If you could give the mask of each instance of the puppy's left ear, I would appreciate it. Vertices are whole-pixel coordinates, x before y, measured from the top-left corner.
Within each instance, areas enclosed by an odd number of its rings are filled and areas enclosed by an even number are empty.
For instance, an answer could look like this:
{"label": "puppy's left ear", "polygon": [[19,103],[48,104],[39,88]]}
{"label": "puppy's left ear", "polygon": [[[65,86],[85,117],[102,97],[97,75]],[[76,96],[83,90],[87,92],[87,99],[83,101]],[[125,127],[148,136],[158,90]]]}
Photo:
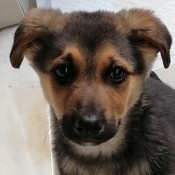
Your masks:
{"label": "puppy's left ear", "polygon": [[133,9],[129,10],[123,10],[116,14],[117,22],[119,31],[128,37],[132,44],[134,44],[139,48],[142,53],[143,51],[143,56],[147,57],[144,62],[148,62],[151,66],[151,64],[154,60],[148,53],[148,52],[153,53],[151,52],[157,53],[153,55],[154,59],[159,51],[160,51],[163,62],[165,68],[168,68],[170,64],[170,49],[172,40],[169,32],[165,25],[156,17],[155,17],[151,11],[142,9]]}

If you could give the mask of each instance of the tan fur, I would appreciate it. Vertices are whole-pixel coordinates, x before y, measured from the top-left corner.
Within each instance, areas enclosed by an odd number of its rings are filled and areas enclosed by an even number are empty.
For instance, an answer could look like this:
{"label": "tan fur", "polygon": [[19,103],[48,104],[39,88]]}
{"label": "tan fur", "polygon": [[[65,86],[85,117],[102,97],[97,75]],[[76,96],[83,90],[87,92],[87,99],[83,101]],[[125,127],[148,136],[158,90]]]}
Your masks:
{"label": "tan fur", "polygon": [[113,48],[115,47],[111,45],[113,44],[108,43],[104,43],[97,51],[95,55],[96,60],[97,70],[99,72],[103,70],[110,62],[111,61],[113,60],[115,64],[124,68],[129,72],[132,73],[133,70],[133,66],[131,61],[130,60],[126,60],[123,56],[121,56],[117,50],[117,48]]}
{"label": "tan fur", "polygon": [[83,69],[85,65],[84,64],[84,56],[80,49],[76,43],[70,43],[64,50],[63,54],[60,56],[55,58],[51,61],[47,63],[47,67],[46,68],[47,72],[49,72],[53,69],[52,68],[57,66],[58,65],[63,63],[65,58],[66,58],[66,55],[71,54],[73,58],[74,64],[81,69]]}

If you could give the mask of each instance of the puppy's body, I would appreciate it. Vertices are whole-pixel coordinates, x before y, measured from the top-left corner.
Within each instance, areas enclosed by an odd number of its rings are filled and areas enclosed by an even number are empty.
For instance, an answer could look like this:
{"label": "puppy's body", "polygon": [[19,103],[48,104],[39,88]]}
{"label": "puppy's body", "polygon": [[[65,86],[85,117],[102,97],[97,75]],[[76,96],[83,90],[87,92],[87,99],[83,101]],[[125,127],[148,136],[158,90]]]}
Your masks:
{"label": "puppy's body", "polygon": [[17,30],[13,47],[11,53],[11,62],[14,68],[18,68],[22,61],[24,55],[28,58],[32,65],[39,75],[45,96],[50,106],[51,114],[51,125],[53,157],[56,169],[55,175],[59,171],[61,175],[138,175],[171,175],[175,174],[175,145],[174,128],[175,124],[174,120],[175,114],[174,109],[175,105],[175,91],[165,85],[152,74],[153,78],[149,78],[150,70],[157,53],[160,51],[165,69],[170,65],[170,55],[171,37],[166,27],[149,11],[141,9],[124,10],[117,13],[103,12],[96,12],[92,13],[82,12],[76,12],[69,14],[62,14],[61,12],[53,10],[39,10],[35,9],[28,14]]}
{"label": "puppy's body", "polygon": [[[174,119],[175,113],[174,107],[175,101],[175,91],[160,81],[150,78],[144,83],[144,90],[140,99],[130,112],[128,116],[128,122],[125,128],[127,131],[124,139],[120,148],[116,148],[115,152],[110,156],[105,156],[100,152],[94,152],[92,157],[84,156],[72,146],[68,142],[61,133],[61,129],[57,126],[59,125],[52,112],[53,122],[52,128],[54,132],[53,139],[54,156],[56,159],[57,166],[60,167],[61,174],[70,175],[68,174],[77,175],[92,175],[90,174],[99,175],[170,175],[175,173],[175,152],[174,148],[175,144],[175,117]],[[85,146],[85,150],[88,152],[95,148],[88,148],[91,146]]]}

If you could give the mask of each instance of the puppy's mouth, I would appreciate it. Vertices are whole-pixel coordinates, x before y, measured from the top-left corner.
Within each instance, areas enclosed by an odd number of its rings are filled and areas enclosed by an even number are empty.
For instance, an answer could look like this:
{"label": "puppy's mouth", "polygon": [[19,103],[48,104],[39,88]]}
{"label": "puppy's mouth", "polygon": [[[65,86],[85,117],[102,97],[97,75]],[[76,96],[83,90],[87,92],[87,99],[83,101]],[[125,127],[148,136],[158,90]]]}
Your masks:
{"label": "puppy's mouth", "polygon": [[110,139],[115,136],[116,133],[120,126],[121,121],[119,119],[116,123],[116,121],[108,121],[101,119],[97,121],[98,120],[94,119],[91,121],[92,120],[88,118],[87,121],[82,120],[78,121],[72,118],[66,118],[66,117],[62,119],[62,122],[61,126],[63,135],[69,140],[82,146],[95,146],[103,143],[108,141]]}

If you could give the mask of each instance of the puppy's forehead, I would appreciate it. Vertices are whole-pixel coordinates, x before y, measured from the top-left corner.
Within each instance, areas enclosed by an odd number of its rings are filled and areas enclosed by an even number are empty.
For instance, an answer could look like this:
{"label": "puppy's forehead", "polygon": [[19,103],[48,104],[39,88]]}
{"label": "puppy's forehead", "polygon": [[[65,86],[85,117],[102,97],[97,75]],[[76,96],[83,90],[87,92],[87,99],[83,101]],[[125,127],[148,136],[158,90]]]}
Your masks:
{"label": "puppy's forehead", "polygon": [[63,51],[63,54],[59,57],[55,58],[52,62],[52,65],[55,65],[66,62],[69,60],[73,63],[78,67],[84,68],[89,72],[93,73],[92,70],[102,69],[107,67],[111,65],[109,64],[114,64],[119,66],[123,66],[125,68],[129,71],[132,72],[134,68],[134,66],[131,61],[132,60],[125,59],[120,52],[117,51],[117,48],[109,43],[104,43],[98,46],[98,47],[94,52],[93,50],[93,54],[85,51],[87,49],[85,46],[83,47],[76,43],[70,43],[72,44],[66,46]]}
{"label": "puppy's forehead", "polygon": [[[49,39],[44,41],[48,42],[40,52],[37,57],[43,57],[35,59],[38,63],[43,65],[43,60],[48,61],[49,57],[53,61],[52,57],[58,59],[62,55],[69,52],[74,56],[72,57],[80,60],[80,57],[89,63],[94,63],[94,58],[99,59],[97,58],[102,58],[106,59],[114,55],[123,59],[124,59],[134,66],[136,66],[137,62],[133,51],[126,37],[121,34],[118,29],[116,23],[114,19],[114,14],[106,12],[96,12],[92,13],[82,12],[77,13],[72,13],[66,21],[64,27],[60,30],[56,31]],[[141,55],[137,55],[137,57],[141,60]],[[79,56],[76,58],[77,53]],[[51,56],[48,54],[50,52]],[[47,52],[47,54],[43,53]],[[101,55],[105,55],[104,57]]]}
{"label": "puppy's forehead", "polygon": [[116,30],[116,27],[112,18],[108,13],[104,13],[100,12],[91,13],[81,12],[82,13],[72,14],[70,18],[67,22],[65,26],[59,35],[63,37],[64,36],[65,41],[68,42],[75,41],[86,48],[88,52],[91,52],[96,51],[97,47],[106,40],[115,41],[115,42],[117,41],[112,38],[116,37],[120,37]]}

